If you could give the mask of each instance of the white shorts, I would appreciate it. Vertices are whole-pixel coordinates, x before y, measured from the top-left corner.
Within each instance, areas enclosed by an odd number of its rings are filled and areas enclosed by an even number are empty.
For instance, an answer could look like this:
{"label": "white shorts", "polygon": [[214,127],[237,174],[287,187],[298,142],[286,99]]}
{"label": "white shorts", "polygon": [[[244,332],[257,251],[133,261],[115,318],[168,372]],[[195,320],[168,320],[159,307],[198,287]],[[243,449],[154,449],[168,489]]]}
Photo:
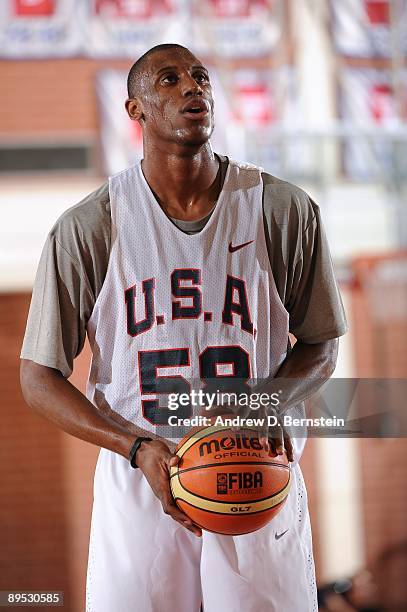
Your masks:
{"label": "white shorts", "polygon": [[287,501],[280,513],[266,526],[254,533],[240,536],[225,536],[204,532],[202,538],[196,537],[164,513],[160,504],[140,470],[134,470],[124,458],[102,448],[96,468],[87,582],[87,612],[199,612],[201,603],[205,612],[314,612],[318,611],[310,526],[306,492],[300,468],[296,464],[292,470],[292,487]]}

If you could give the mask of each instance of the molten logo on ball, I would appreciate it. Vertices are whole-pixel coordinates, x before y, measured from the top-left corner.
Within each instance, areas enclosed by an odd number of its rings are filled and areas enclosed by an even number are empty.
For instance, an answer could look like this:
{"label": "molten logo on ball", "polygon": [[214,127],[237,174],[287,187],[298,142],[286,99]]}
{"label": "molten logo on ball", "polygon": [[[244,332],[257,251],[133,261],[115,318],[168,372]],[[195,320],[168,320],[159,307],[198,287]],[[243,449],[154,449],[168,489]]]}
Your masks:
{"label": "molten logo on ball", "polygon": [[202,458],[206,454],[210,454],[217,453],[221,450],[242,449],[246,449],[261,450],[262,448],[258,437],[252,437],[248,438],[243,434],[236,433],[235,436],[229,436],[221,438],[220,440],[216,439],[209,440],[201,443],[199,447],[199,453]]}

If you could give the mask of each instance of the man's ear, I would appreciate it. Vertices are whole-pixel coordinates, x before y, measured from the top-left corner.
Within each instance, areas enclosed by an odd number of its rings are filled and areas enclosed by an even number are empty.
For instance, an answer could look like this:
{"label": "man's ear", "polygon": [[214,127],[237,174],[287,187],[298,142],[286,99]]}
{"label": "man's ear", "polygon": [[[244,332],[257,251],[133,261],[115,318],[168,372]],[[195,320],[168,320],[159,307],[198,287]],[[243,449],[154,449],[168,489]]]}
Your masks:
{"label": "man's ear", "polygon": [[139,121],[144,119],[144,113],[143,115],[141,104],[137,98],[130,98],[125,101],[125,106],[130,119],[134,120]]}

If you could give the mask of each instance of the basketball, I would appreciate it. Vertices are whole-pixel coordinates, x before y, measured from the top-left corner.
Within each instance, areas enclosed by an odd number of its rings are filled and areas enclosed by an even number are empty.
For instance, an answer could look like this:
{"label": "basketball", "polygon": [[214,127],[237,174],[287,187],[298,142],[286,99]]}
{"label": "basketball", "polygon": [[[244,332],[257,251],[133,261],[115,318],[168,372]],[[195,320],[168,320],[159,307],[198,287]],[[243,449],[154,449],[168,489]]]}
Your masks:
{"label": "basketball", "polygon": [[263,450],[256,432],[248,428],[233,430],[228,426],[213,426],[196,428],[183,438],[177,447],[176,452],[180,459],[178,465],[171,468],[170,481],[172,494],[179,508],[196,524],[206,530],[221,534],[238,535],[253,532],[266,525],[281,509],[288,495],[290,487],[290,469],[286,455],[277,455],[272,452]]}

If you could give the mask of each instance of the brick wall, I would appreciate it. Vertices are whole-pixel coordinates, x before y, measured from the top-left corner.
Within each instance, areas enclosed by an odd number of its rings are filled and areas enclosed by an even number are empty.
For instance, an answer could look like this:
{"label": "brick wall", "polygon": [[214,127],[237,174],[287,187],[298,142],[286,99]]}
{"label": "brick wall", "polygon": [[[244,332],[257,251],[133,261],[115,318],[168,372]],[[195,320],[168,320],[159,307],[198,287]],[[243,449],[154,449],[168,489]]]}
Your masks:
{"label": "brick wall", "polygon": [[54,589],[65,590],[70,595],[67,569],[65,515],[65,491],[62,474],[61,434],[42,419],[32,413],[24,404],[19,387],[17,365],[17,358],[28,301],[27,297],[1,295],[0,301],[0,319],[2,323],[0,334],[1,374],[1,400],[2,440],[0,448],[0,476],[2,496],[0,507],[1,543],[0,577],[2,589]]}
{"label": "brick wall", "polygon": [[[25,406],[19,386],[19,354],[30,296],[23,294],[1,294],[0,299],[0,359],[2,366],[0,370],[1,402],[0,486],[1,492],[0,517],[0,590],[20,589],[31,590],[64,590],[67,611],[78,612],[82,609],[92,493],[92,480],[97,448],[69,437]],[[86,358],[85,354],[78,365],[75,377],[79,382],[85,378]]]}
{"label": "brick wall", "polygon": [[309,510],[312,530],[313,550],[317,583],[320,583],[319,579],[322,573],[322,567],[319,521],[320,520],[319,511],[319,504],[320,500],[318,482],[316,477],[317,469],[316,463],[317,459],[317,455],[315,449],[315,439],[307,439],[307,441],[300,463],[306,486],[308,497]]}
{"label": "brick wall", "polygon": [[2,103],[0,109],[0,134],[3,139],[9,137],[13,139],[20,138],[28,140],[37,138],[58,137],[71,139],[73,135],[85,137],[97,136],[97,109],[94,83],[97,71],[103,68],[118,68],[127,70],[133,65],[131,61],[96,60],[82,59],[60,60],[0,61],[0,79],[2,86]]}
{"label": "brick wall", "polygon": [[354,260],[352,266],[353,271],[352,310],[354,337],[354,351],[357,376],[367,378],[407,378],[407,350],[405,340],[407,333],[407,297],[405,276],[407,268],[407,250],[383,255],[361,257]]}
{"label": "brick wall", "polygon": [[407,482],[406,439],[369,439],[361,440],[360,451],[363,486],[364,528],[365,549],[367,566],[373,570],[387,612],[401,612],[407,609],[407,529],[406,513],[407,507],[407,493],[405,483]]}
{"label": "brick wall", "polygon": [[[405,438],[388,439],[364,439],[360,441],[360,455],[363,490],[365,552],[368,566],[373,569],[379,586],[385,610],[392,612],[405,611],[407,604],[407,524],[406,518],[407,506],[407,447]],[[395,253],[380,257],[363,257],[354,261],[354,286],[352,294],[352,304],[351,323],[353,331],[356,372],[356,376],[368,378],[407,378],[407,348],[405,340],[407,333],[407,313],[402,308],[406,287],[402,275],[390,275],[390,285],[385,276],[382,287],[373,277],[378,267],[387,262],[395,262],[398,267],[407,257],[407,253]]]}

